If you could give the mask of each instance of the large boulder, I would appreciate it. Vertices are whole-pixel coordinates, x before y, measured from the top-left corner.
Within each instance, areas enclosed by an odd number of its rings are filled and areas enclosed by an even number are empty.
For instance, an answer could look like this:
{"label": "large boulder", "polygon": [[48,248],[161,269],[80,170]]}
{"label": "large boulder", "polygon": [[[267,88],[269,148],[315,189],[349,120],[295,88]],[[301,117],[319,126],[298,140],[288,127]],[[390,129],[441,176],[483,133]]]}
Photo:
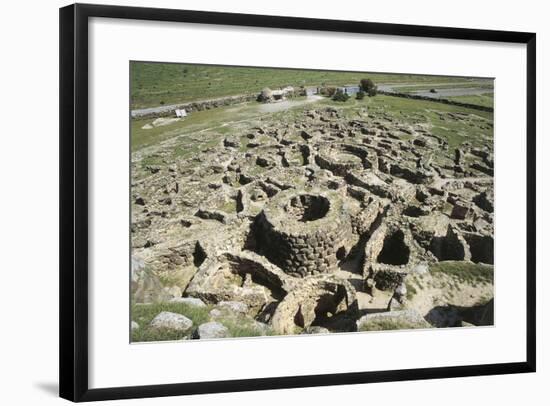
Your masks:
{"label": "large boulder", "polygon": [[150,327],[156,329],[166,329],[184,332],[190,329],[193,325],[193,321],[183,315],[176,313],[171,312],[163,311],[156,316],[150,323]]}
{"label": "large boulder", "polygon": [[246,303],[235,301],[222,301],[217,304],[217,306],[231,311],[235,313],[237,313],[246,314],[249,310],[248,306]]}
{"label": "large boulder", "polygon": [[190,297],[179,297],[175,298],[171,298],[170,302],[175,303],[180,303],[196,307],[206,307],[206,305],[201,299]]}
{"label": "large boulder", "polygon": [[201,324],[193,334],[193,338],[200,339],[209,339],[224,338],[229,336],[229,330],[222,324],[218,322],[212,321],[214,322],[209,322]]}

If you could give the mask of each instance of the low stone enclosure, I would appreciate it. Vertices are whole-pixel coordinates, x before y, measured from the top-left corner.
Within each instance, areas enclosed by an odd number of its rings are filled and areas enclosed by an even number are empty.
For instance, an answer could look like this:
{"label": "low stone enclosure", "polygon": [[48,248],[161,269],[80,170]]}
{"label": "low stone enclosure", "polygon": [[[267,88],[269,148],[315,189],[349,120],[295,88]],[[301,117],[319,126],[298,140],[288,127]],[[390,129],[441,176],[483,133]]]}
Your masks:
{"label": "low stone enclosure", "polygon": [[[160,166],[133,164],[132,171],[141,177],[132,187],[132,249],[136,265],[132,283],[133,300],[142,303],[188,298],[216,307],[224,303],[241,303],[245,317],[275,334],[347,332],[387,323],[387,318],[419,327],[460,324],[460,318],[441,322],[440,313],[451,306],[470,309],[485,295],[492,296],[492,286],[461,285],[464,295],[440,286],[465,284],[430,274],[431,265],[453,261],[475,265],[493,265],[493,220],[494,212],[493,179],[486,174],[493,165],[491,139],[482,146],[461,145],[459,153],[423,125],[414,125],[381,115],[367,115],[349,118],[333,107],[309,110],[287,122],[264,121],[243,129],[241,134],[225,135],[198,158]],[[416,297],[411,295],[411,284],[415,285]],[[450,116],[449,120],[465,119]]]}

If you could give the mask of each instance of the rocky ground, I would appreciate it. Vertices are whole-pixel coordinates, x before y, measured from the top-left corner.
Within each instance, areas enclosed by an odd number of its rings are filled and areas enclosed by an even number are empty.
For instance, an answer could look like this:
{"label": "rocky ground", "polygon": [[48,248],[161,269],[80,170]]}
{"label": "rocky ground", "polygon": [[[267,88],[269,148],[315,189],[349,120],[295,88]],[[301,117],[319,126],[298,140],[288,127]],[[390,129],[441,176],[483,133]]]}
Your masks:
{"label": "rocky ground", "polygon": [[[493,306],[493,157],[492,118],[459,110],[439,110],[435,101],[433,111],[405,112],[355,103],[352,109],[321,101],[276,114],[265,114],[227,128],[222,126],[160,143],[132,153],[132,340],[136,341],[358,331],[415,328],[491,325]],[[436,115],[451,136],[436,135],[429,121],[422,114]]]}

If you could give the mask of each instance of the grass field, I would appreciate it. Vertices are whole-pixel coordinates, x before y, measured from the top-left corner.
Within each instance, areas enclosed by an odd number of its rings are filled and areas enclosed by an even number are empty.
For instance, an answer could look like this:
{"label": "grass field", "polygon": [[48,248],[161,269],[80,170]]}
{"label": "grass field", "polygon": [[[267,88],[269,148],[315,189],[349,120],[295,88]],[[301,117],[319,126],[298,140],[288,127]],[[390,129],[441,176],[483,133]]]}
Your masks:
{"label": "grass field", "polygon": [[426,84],[403,86],[397,86],[392,89],[398,92],[408,93],[419,91],[427,91],[433,88],[437,90],[467,88],[493,89],[493,81],[490,79],[473,79],[467,80],[461,79],[463,80],[445,84],[434,84],[430,85]]}
{"label": "grass field", "polygon": [[371,78],[375,83],[397,84],[402,83],[438,83],[463,83],[469,79],[462,77],[456,77],[358,72],[316,71],[289,69],[238,67],[158,63],[131,62],[131,101],[132,109],[154,107],[165,104],[172,104],[232,95],[258,92],[265,87],[276,88],[285,86],[334,85],[356,84],[365,77]]}
{"label": "grass field", "polygon": [[494,106],[494,93],[486,93],[479,95],[464,96],[444,97],[447,99],[460,102],[478,105],[493,108]]}
{"label": "grass field", "polygon": [[209,130],[215,131],[220,134],[224,134],[231,131],[231,124],[237,123],[242,120],[249,120],[262,115],[256,102],[237,105],[221,107],[219,108],[194,112],[183,120],[167,126],[158,127],[146,130],[141,128],[146,124],[151,123],[152,119],[135,119],[131,121],[132,149],[134,151],[175,136]]}

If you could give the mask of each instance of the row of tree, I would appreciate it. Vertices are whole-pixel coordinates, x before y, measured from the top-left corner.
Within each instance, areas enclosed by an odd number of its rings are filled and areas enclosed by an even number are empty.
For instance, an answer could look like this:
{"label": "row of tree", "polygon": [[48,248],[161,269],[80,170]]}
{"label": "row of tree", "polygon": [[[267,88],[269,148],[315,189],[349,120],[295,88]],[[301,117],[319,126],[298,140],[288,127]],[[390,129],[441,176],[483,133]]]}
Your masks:
{"label": "row of tree", "polygon": [[[377,87],[372,80],[367,78],[361,80],[359,86],[359,90],[356,94],[356,99],[361,100],[367,95],[371,98],[377,94]],[[350,97],[348,94],[340,89],[335,91],[332,97],[334,101],[339,101],[346,102]]]}

